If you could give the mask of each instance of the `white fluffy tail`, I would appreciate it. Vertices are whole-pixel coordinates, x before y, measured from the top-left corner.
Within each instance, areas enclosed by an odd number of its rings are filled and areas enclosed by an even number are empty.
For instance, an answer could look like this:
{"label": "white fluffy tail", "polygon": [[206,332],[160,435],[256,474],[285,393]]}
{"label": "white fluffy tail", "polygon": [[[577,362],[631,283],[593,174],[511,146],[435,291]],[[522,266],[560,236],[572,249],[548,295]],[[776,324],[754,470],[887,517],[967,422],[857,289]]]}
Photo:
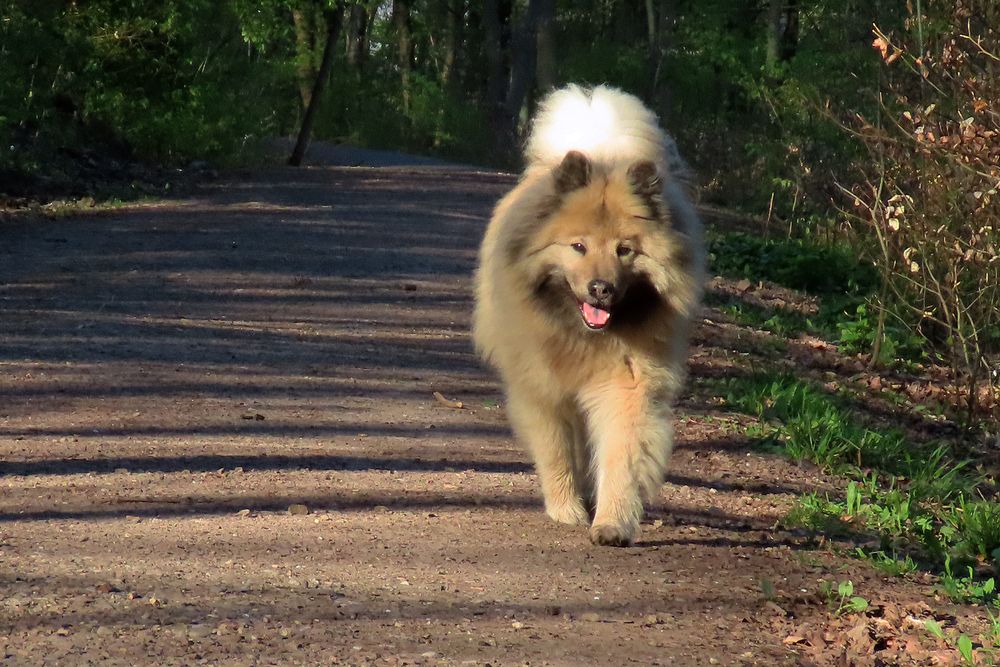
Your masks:
{"label": "white fluffy tail", "polygon": [[543,100],[535,117],[525,153],[529,166],[553,166],[559,163],[569,150],[575,150],[586,154],[592,161],[610,166],[642,160],[652,160],[664,172],[678,173],[683,163],[675,164],[672,155],[679,157],[673,142],[659,126],[656,116],[636,97],[617,89],[605,86],[586,89],[576,85],[570,85],[552,93]]}

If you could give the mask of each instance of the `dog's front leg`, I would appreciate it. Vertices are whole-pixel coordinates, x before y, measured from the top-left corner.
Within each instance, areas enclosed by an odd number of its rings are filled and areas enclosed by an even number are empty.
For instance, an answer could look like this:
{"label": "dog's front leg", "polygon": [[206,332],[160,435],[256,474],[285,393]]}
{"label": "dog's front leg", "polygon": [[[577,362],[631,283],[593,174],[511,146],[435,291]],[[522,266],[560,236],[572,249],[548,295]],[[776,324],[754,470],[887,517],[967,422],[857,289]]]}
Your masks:
{"label": "dog's front leg", "polygon": [[643,502],[658,493],[672,445],[672,430],[668,404],[650,395],[650,388],[646,383],[612,382],[587,392],[581,396],[593,445],[593,464],[596,481],[596,510],[590,533],[592,542],[602,545],[627,546],[635,542],[643,512]]}
{"label": "dog's front leg", "polygon": [[586,466],[579,459],[583,456],[578,438],[579,434],[566,405],[556,404],[514,387],[509,387],[507,408],[512,425],[519,440],[527,445],[532,454],[541,483],[547,515],[557,522],[575,525],[588,525],[589,515],[581,497],[581,490],[585,485],[580,470]]}

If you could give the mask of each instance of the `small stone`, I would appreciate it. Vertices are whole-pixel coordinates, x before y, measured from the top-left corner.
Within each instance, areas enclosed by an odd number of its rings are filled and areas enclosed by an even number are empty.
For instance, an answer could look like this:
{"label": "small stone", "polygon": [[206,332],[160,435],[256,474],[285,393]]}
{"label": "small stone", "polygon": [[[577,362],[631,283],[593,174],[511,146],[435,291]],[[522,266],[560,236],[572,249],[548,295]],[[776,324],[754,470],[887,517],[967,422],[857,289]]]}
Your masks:
{"label": "small stone", "polygon": [[592,612],[588,612],[581,615],[581,620],[588,622],[600,622],[601,618],[599,614]]}
{"label": "small stone", "polygon": [[658,528],[663,526],[663,521],[660,519],[655,519],[652,524],[654,528]]}
{"label": "small stone", "polygon": [[252,513],[250,509],[243,509],[239,511],[238,510],[237,515],[241,517],[247,517],[251,516],[251,512]]}
{"label": "small stone", "polygon": [[66,636],[70,634],[70,630],[68,627],[64,626],[56,630],[55,634],[59,636]]}
{"label": "small stone", "polygon": [[518,630],[524,628],[524,624],[522,622],[518,621],[513,621],[511,625],[513,629]]}
{"label": "small stone", "polygon": [[305,515],[309,514],[309,509],[306,505],[302,504],[294,504],[289,506],[288,511],[289,515]]}
{"label": "small stone", "polygon": [[96,634],[99,636],[109,636],[113,634],[113,628],[106,626],[99,626],[96,630]]}
{"label": "small stone", "polygon": [[428,651],[421,654],[421,657],[426,658],[433,658],[437,656],[437,653],[433,651]]}
{"label": "small stone", "polygon": [[203,624],[192,624],[188,630],[188,637],[196,639],[206,638],[213,633],[213,629],[207,625]]}

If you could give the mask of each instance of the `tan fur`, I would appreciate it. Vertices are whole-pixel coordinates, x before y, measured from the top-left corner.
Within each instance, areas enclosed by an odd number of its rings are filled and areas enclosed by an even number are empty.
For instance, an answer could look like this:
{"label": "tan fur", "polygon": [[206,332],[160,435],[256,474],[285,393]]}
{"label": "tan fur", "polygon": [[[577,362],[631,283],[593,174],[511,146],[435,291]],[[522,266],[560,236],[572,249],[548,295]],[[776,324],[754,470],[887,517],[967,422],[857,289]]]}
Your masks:
{"label": "tan fur", "polygon": [[[680,189],[663,173],[654,200],[639,193],[631,175],[629,155],[613,160],[592,162],[586,185],[560,193],[559,167],[545,164],[530,165],[519,184],[497,204],[480,251],[473,330],[477,351],[499,371],[507,392],[507,409],[515,434],[531,450],[540,479],[547,513],[556,522],[590,525],[591,539],[598,544],[627,545],[635,540],[645,501],[657,493],[672,446],[671,405],[683,381],[689,325],[700,296],[703,254],[698,221]],[[615,306],[606,331],[590,331],[581,319],[578,302],[587,298],[587,284],[594,279],[607,280],[626,294],[643,296]],[[617,248],[624,243],[637,251],[629,257],[619,257]],[[586,255],[572,249],[575,241],[584,244]],[[656,156],[660,171],[667,159]]]}

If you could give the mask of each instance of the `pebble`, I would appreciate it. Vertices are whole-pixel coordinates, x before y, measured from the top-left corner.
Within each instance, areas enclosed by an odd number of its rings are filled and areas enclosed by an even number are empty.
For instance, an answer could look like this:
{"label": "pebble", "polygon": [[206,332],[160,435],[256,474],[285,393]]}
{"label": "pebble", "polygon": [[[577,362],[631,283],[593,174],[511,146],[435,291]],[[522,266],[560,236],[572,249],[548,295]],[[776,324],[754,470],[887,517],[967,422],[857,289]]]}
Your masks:
{"label": "pebble", "polygon": [[288,513],[291,515],[305,515],[309,514],[309,510],[307,506],[303,504],[293,504],[288,507]]}
{"label": "pebble", "polygon": [[588,612],[581,615],[581,620],[588,622],[600,622],[601,618],[599,614],[592,612]]}

